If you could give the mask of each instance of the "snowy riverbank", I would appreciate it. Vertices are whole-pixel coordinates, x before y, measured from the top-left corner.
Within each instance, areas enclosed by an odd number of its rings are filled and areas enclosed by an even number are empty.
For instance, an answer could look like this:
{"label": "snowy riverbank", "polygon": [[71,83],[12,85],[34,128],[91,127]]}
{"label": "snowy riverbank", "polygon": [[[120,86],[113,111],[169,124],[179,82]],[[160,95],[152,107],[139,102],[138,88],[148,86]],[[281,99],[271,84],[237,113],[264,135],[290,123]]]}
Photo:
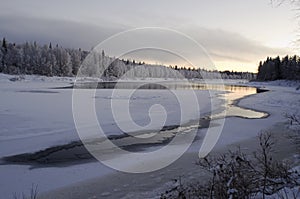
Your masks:
{"label": "snowy riverbank", "polygon": [[[181,175],[187,178],[196,178],[199,170],[194,164],[198,157],[198,152],[207,129],[201,129],[198,133],[199,137],[185,154],[173,164],[166,168],[159,171],[141,175],[120,173],[108,168],[97,162],[93,162],[64,167],[33,168],[29,165],[0,165],[0,175],[6,180],[0,180],[0,193],[7,198],[12,197],[14,192],[18,193],[25,192],[30,188],[32,184],[37,184],[41,193],[41,198],[90,198],[94,196],[113,198],[125,197],[129,198],[136,194],[150,198],[158,193],[171,183],[172,179]],[[13,76],[0,74],[0,90],[1,94],[0,115],[1,132],[0,137],[0,157],[41,150],[53,146],[66,144],[79,139],[74,125],[72,113],[72,89],[53,89],[69,85],[75,79],[58,77],[53,78],[34,76],[27,76],[19,81],[11,81]],[[249,96],[239,101],[238,105],[244,107],[269,113],[270,117],[259,119],[249,119],[233,117],[227,118],[220,138],[212,153],[217,153],[231,146],[239,144],[250,151],[255,149],[256,137],[259,132],[270,129],[275,132],[281,146],[278,153],[284,158],[295,152],[292,147],[285,148],[287,141],[278,129],[285,130],[284,123],[286,119],[283,113],[293,113],[299,110],[300,104],[298,87],[297,83],[287,81],[279,83],[252,82],[230,81],[225,80],[225,84],[247,85],[266,88],[271,91]],[[169,125],[176,123],[176,104],[170,101],[164,91],[153,91],[141,92],[139,98],[134,98],[139,108],[146,103],[154,103],[158,101],[165,104],[170,111]],[[197,95],[201,100],[202,114],[210,112],[208,107],[210,95],[204,91],[196,91]],[[112,99],[107,98],[109,91],[97,93],[97,100],[102,103]],[[147,120],[144,113],[139,113],[140,108],[132,113],[141,122]],[[113,126],[109,118],[104,119],[103,124],[114,133],[117,128]],[[198,115],[191,109],[188,120]],[[188,91],[176,91],[182,94]],[[121,96],[116,100],[124,100]]]}

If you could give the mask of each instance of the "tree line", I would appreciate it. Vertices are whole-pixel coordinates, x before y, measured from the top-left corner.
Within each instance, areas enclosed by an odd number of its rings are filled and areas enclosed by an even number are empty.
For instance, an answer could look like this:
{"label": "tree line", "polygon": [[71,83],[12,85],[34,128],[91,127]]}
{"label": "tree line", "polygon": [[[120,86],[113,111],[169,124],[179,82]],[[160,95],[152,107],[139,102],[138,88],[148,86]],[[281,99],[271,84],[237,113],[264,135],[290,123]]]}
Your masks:
{"label": "tree line", "polygon": [[40,46],[35,42],[31,43],[27,42],[26,43],[17,45],[18,44],[7,42],[4,37],[0,44],[0,72],[11,74],[33,74],[49,76],[71,76],[76,74],[83,60],[87,55],[89,53],[80,49],[67,49],[57,46],[53,47],[51,43],[48,45]]}
{"label": "tree line", "polygon": [[284,58],[280,59],[280,57],[272,58],[268,57],[265,62],[260,62],[259,65],[257,79],[263,81],[271,81],[280,79],[295,80],[300,80],[300,59],[298,56],[294,55],[295,56],[285,56]]}
{"label": "tree line", "polygon": [[8,42],[4,37],[0,43],[0,72],[15,75],[27,74],[32,75],[32,74],[48,76],[76,76],[80,67],[81,67],[81,72],[83,72],[89,76],[101,78],[107,80],[111,80],[118,79],[122,77],[129,78],[177,78],[200,79],[206,78],[209,79],[219,78],[220,76],[224,79],[252,79],[256,78],[256,74],[245,72],[241,72],[225,71],[221,72],[202,69],[197,69],[189,67],[155,65],[147,64],[143,62],[137,62],[134,60],[127,60],[106,56],[103,50],[102,52],[87,51],[80,49],[63,48],[58,45],[53,46],[51,43],[48,45],[40,45],[35,42],[27,42],[23,44],[17,44]]}

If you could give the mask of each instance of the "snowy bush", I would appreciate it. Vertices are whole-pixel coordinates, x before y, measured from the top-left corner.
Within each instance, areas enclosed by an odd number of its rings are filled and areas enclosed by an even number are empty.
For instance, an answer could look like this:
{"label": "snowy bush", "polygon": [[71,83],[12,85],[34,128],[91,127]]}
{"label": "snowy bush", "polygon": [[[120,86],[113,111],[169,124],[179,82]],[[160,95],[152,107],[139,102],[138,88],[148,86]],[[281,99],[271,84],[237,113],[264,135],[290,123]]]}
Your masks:
{"label": "snowy bush", "polygon": [[274,146],[270,133],[264,133],[259,136],[260,149],[252,155],[247,155],[239,149],[235,151],[230,151],[217,157],[207,157],[201,160],[197,163],[202,169],[207,170],[211,177],[205,182],[180,184],[161,195],[161,198],[213,198],[217,199],[240,198],[265,198],[276,195],[278,199],[281,197],[285,190],[294,190],[293,194],[297,197],[299,197],[300,176],[297,170],[293,170],[287,162],[277,161],[272,158],[272,150]]}
{"label": "snowy bush", "polygon": [[290,125],[289,127],[292,131],[288,136],[292,139],[295,144],[300,148],[300,115],[295,113],[291,114],[285,114],[285,116],[289,121]]}

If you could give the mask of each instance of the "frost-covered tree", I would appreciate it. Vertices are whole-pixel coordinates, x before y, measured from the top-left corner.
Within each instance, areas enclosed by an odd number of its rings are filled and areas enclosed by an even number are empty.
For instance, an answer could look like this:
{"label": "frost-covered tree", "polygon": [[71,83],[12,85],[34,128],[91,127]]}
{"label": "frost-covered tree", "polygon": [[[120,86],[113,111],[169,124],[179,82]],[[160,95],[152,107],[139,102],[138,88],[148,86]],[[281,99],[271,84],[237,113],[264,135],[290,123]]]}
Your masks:
{"label": "frost-covered tree", "polygon": [[[0,72],[11,74],[36,74],[50,76],[76,76],[80,67],[81,67],[81,74],[85,74],[87,76],[102,78],[108,80],[123,78],[180,78],[184,77],[188,79],[215,78],[220,74],[216,71],[207,71],[203,69],[198,69],[175,66],[176,67],[168,66],[147,64],[141,61],[137,61],[123,60],[105,55],[104,51],[98,52],[94,51],[90,52],[79,49],[66,49],[57,45],[53,48],[52,44],[40,46],[35,42],[28,42],[18,45],[7,42],[5,38],[3,38],[0,47]],[[245,78],[250,79],[254,77],[254,74],[248,73],[227,72],[225,73],[221,72],[222,78]]]}

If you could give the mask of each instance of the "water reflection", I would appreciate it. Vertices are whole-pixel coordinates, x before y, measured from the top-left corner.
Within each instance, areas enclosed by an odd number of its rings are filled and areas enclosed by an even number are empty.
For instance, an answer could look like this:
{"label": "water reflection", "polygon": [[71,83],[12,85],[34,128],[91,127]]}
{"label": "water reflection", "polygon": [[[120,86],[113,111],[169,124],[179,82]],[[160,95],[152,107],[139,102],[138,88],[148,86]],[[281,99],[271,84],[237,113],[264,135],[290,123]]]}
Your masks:
{"label": "water reflection", "polygon": [[241,86],[232,86],[228,85],[223,87],[227,92],[223,94],[220,94],[220,98],[224,99],[226,102],[224,106],[222,107],[226,110],[221,111],[220,113],[214,114],[210,117],[213,119],[217,119],[225,116],[222,115],[226,114],[226,117],[240,117],[250,119],[257,119],[267,117],[268,115],[267,113],[238,106],[238,104],[239,100],[247,96],[249,96],[258,93],[258,92],[257,88]]}
{"label": "water reflection", "polygon": [[239,100],[248,96],[262,92],[268,91],[266,90],[262,90],[257,88],[245,86],[231,85],[209,84],[200,84],[194,83],[190,85],[190,89],[199,90],[210,90],[225,91],[225,93],[221,94],[219,94],[219,98],[225,100],[225,104],[222,106],[223,110],[219,111],[219,113],[213,114],[212,114],[210,118],[213,119],[219,119],[225,117],[240,117],[250,119],[257,119],[267,117],[268,115],[267,113],[238,106],[238,104]]}
{"label": "water reflection", "polygon": [[225,104],[216,113],[212,114],[211,119],[218,119],[224,117],[225,110],[226,112],[225,117],[239,117],[251,119],[257,119],[266,117],[269,115],[266,113],[238,106],[238,101],[243,98],[247,96],[255,94],[259,92],[264,92],[264,90],[260,90],[256,88],[252,87],[233,85],[209,84],[199,83],[195,82],[191,83],[185,82],[169,82],[164,82],[155,83],[145,82],[115,82],[81,83],[77,83],[71,88],[90,89],[144,89],[148,89],[153,90],[157,89],[162,90],[162,89],[185,90],[205,90],[222,91],[226,91],[222,94],[217,95],[219,98],[225,100]]}

